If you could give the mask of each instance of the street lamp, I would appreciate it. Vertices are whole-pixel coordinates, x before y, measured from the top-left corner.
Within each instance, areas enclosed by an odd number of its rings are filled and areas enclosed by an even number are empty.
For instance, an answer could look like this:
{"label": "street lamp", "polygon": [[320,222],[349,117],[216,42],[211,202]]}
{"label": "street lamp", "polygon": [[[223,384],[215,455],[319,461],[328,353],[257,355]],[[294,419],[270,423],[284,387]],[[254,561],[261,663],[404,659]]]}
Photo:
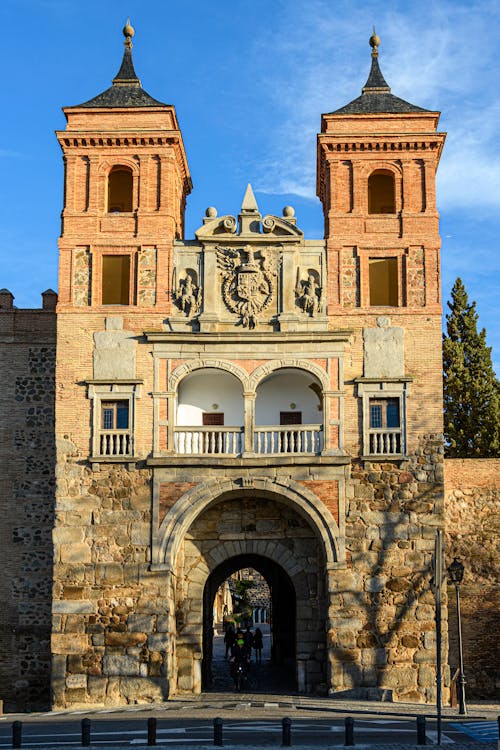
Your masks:
{"label": "street lamp", "polygon": [[459,715],[466,715],[465,692],[465,686],[466,682],[464,674],[461,623],[460,600],[459,588],[463,579],[464,571],[464,566],[456,557],[448,568],[449,579],[455,585],[456,595],[457,624],[459,659]]}

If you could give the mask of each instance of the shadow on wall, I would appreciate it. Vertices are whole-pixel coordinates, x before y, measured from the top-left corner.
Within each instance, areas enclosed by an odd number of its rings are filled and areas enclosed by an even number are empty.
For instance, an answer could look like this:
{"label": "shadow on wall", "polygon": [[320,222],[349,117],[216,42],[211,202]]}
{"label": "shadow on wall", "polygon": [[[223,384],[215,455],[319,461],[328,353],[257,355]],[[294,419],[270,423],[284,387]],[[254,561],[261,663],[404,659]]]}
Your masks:
{"label": "shadow on wall", "polygon": [[2,548],[3,575],[0,580],[0,599],[3,605],[0,620],[0,681],[5,711],[43,710],[50,707],[51,631],[53,564],[52,530],[54,526],[55,478],[55,440],[54,436],[55,388],[55,315],[45,316],[38,311],[13,311],[16,318],[13,344],[6,353],[7,360],[13,354],[12,363],[7,361],[8,371],[2,378],[8,413],[2,421],[6,427],[6,441],[8,456],[2,455],[2,483],[5,489],[6,507],[0,509],[7,533]]}
{"label": "shadow on wall", "polygon": [[[373,697],[384,698],[384,691],[392,691],[399,701],[416,702],[435,700],[436,639],[434,598],[431,588],[435,531],[440,525],[440,485],[435,483],[432,470],[428,473],[427,482],[417,481],[416,475],[422,470],[417,458],[410,467],[400,471],[392,464],[373,464],[366,470],[354,464],[352,477],[355,482],[355,497],[347,501],[346,516],[346,546],[353,566],[348,571],[335,573],[342,602],[341,616],[333,621],[329,635],[332,663],[332,684],[342,685],[345,690],[361,687],[370,688]],[[421,452],[429,463],[431,454],[437,456],[441,440],[427,441]],[[360,591],[356,579],[359,570],[366,576],[364,590]],[[449,669],[444,667],[444,685],[449,686]],[[446,654],[443,650],[443,661],[446,665]]]}

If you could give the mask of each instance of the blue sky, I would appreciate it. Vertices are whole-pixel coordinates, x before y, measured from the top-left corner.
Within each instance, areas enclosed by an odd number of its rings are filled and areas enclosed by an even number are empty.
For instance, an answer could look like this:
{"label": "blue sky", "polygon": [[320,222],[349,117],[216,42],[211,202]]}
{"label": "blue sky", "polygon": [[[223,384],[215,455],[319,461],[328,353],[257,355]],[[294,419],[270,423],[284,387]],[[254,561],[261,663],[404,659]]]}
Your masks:
{"label": "blue sky", "polygon": [[286,203],[295,206],[299,225],[309,238],[323,236],[322,208],[315,194],[315,139],[322,112],[332,111],[358,96],[371,67],[368,40],[374,24],[381,39],[379,64],[394,94],[426,108],[441,111],[440,129],[449,132],[436,183],[441,216],[443,296],[446,302],[456,276],[461,276],[485,326],[498,374],[500,370],[499,282],[500,259],[498,210],[500,206],[500,170],[499,143],[500,101],[498,95],[500,6],[497,0],[453,1],[307,0],[213,0],[209,2],[178,0],[84,0],[1,0],[3,116],[0,120],[0,167],[5,178],[0,183],[0,286],[12,290],[17,307],[39,307],[41,290],[57,287],[57,242],[62,196],[62,160],[53,130],[65,128],[61,106],[79,104],[107,88],[119,68],[123,47],[122,28],[128,14],[136,31],[133,50],[135,66],[144,88],[154,97],[176,105],[195,187],[188,200],[186,238],[192,237],[208,205],[215,205],[220,213],[237,213],[248,181],[252,183],[262,213],[279,213]]}

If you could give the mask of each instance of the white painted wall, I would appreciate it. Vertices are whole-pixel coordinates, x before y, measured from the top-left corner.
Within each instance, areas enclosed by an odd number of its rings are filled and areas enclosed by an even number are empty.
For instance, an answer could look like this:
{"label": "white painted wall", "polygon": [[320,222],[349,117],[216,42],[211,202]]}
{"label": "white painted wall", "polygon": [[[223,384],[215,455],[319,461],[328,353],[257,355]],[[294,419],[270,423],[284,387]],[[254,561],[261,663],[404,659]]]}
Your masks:
{"label": "white painted wall", "polygon": [[[293,411],[302,412],[302,424],[317,424],[323,422],[323,413],[317,408],[320,404],[318,397],[308,386],[316,381],[313,376],[303,371],[287,369],[288,370],[279,370],[272,374],[258,386],[255,408],[256,412],[255,425],[280,425],[280,411]],[[292,403],[296,405],[295,409],[290,408]]]}
{"label": "white painted wall", "polygon": [[[191,374],[181,381],[178,392],[176,426],[202,426],[202,413],[207,412],[224,413],[224,426],[244,426],[244,411],[242,387],[239,381],[232,375],[216,368],[207,368]],[[302,412],[302,424],[322,424],[323,416],[318,407],[320,403],[318,397],[309,387],[315,380],[311,374],[298,370],[287,369],[274,372],[258,386],[255,406],[256,412],[255,424],[259,426],[268,425],[280,425],[280,411],[295,411]],[[289,405],[295,402],[295,410]],[[217,408],[212,407],[217,403]]]}
{"label": "white painted wall", "polygon": [[[224,426],[244,426],[244,410],[242,388],[241,384],[233,375],[214,368],[208,368],[195,372],[185,378],[180,384],[178,391],[176,425],[180,427],[185,426],[197,426],[202,425],[202,413],[207,412],[224,413]],[[213,404],[217,404],[219,408],[213,408]]]}

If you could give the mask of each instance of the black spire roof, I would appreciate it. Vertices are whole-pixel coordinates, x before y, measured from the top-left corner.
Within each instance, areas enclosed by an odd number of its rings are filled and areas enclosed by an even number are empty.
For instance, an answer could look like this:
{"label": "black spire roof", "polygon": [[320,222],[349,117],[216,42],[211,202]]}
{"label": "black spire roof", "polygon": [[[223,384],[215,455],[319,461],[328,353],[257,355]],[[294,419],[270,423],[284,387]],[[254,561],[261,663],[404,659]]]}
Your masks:
{"label": "black spire roof", "polygon": [[346,105],[336,110],[330,114],[355,114],[400,113],[423,112],[428,111],[393,95],[380,69],[378,59],[378,47],[381,41],[374,31],[369,41],[372,51],[372,61],[370,73],[360,96]]}
{"label": "black spire roof", "polygon": [[123,31],[125,38],[125,47],[121,67],[112,82],[112,86],[93,98],[77,106],[88,108],[99,108],[148,107],[169,106],[153,98],[143,89],[140,81],[135,71],[132,56],[132,38],[135,32],[128,19]]}

